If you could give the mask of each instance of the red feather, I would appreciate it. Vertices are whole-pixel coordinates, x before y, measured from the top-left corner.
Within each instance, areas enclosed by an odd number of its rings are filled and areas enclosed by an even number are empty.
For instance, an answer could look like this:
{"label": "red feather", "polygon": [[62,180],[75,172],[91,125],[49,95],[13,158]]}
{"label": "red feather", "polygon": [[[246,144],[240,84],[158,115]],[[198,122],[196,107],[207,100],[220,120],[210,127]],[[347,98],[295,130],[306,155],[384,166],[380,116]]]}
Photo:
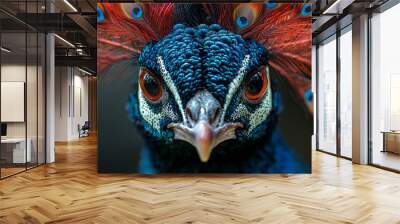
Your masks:
{"label": "red feather", "polygon": [[[235,24],[234,14],[236,8],[244,5],[238,4],[203,4],[203,9],[210,17],[213,22],[219,24],[226,29],[240,34],[246,39],[253,39],[265,46],[270,55],[269,62],[270,67],[287,80],[290,85],[301,98],[305,100],[305,104],[312,113],[312,102],[308,102],[304,97],[306,91],[311,90],[311,16],[302,16],[301,14],[304,4],[281,4],[274,9],[270,10],[264,7],[263,3],[243,3],[256,10],[247,10],[246,13],[255,12],[248,14],[252,17],[252,24],[244,29],[238,29]],[[128,18],[122,9],[120,4],[140,4],[138,3],[98,3],[103,10],[106,18],[104,22],[98,24],[98,71],[102,71],[110,65],[120,60],[127,60],[138,56],[144,45],[153,40],[158,40],[169,33],[172,30],[174,3],[151,3],[141,4],[143,12],[143,18],[138,20]]]}
{"label": "red feather", "polygon": [[[166,35],[172,28],[173,23],[172,16],[174,5],[170,3],[160,4],[153,3],[147,4],[141,4],[143,12],[143,18],[137,20],[127,17],[122,8],[122,4],[139,4],[137,3],[98,3],[100,8],[104,11],[105,18],[104,22],[98,24],[98,69],[100,73],[109,66],[114,63],[121,60],[127,60],[138,56],[145,44],[153,40],[157,40]],[[163,22],[159,22],[162,18]]]}
{"label": "red feather", "polygon": [[266,12],[264,16],[261,16],[255,24],[242,34],[244,38],[250,38],[254,39],[265,46],[270,55],[270,66],[281,75],[288,80],[289,83],[298,95],[305,100],[305,104],[311,113],[313,110],[312,103],[304,99],[305,92],[311,90],[311,55],[312,47],[311,16],[301,16],[301,10],[305,4],[283,4],[274,10]]}
{"label": "red feather", "polygon": [[[311,49],[312,45],[311,24],[311,16],[302,16],[301,13],[304,4],[281,4],[276,8],[271,10],[265,9],[257,18],[252,25],[242,30],[238,30],[235,25],[233,14],[234,9],[241,4],[227,4],[220,7],[219,17],[216,20],[220,25],[229,30],[234,31],[240,34],[246,39],[253,39],[264,46],[268,51],[270,56],[269,61],[271,68],[284,77],[299,96],[305,100],[305,104],[311,113],[313,111],[312,102],[308,102],[304,99],[305,91],[311,90]],[[242,3],[245,4],[262,4],[260,3]]]}

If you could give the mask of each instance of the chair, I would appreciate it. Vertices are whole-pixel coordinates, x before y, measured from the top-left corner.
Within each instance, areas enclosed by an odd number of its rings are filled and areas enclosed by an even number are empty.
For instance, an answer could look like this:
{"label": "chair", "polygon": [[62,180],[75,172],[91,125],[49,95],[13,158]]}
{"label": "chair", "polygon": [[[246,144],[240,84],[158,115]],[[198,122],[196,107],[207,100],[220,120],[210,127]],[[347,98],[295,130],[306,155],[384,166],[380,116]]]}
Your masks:
{"label": "chair", "polygon": [[78,123],[78,126],[79,138],[84,137],[90,136],[89,135],[90,126],[89,121],[85,121],[85,122],[81,127]]}

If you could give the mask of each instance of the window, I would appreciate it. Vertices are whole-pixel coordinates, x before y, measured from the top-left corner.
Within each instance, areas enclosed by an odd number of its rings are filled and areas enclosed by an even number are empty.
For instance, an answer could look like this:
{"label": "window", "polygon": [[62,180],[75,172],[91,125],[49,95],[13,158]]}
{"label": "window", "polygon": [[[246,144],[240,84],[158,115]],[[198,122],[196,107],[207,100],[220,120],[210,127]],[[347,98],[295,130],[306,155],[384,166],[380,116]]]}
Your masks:
{"label": "window", "polygon": [[337,75],[336,68],[336,36],[333,36],[324,43],[320,44],[318,50],[318,98],[318,149],[324,151],[332,153],[336,153],[336,94],[336,79]]}
{"label": "window", "polygon": [[[43,12],[41,7],[46,2],[42,1],[26,2],[28,1],[8,1],[2,0],[0,4],[1,11],[0,16],[4,21],[0,25],[0,45],[1,49],[0,66],[0,87],[1,93],[0,102],[1,120],[0,169],[0,178],[4,178],[37,166],[45,162],[45,61],[46,56],[45,47],[45,34],[10,15],[17,14],[22,17],[28,13],[39,13]],[[6,11],[11,13],[3,13]]]}
{"label": "window", "polygon": [[352,158],[352,33],[351,26],[342,31],[340,38],[340,103],[340,154],[345,157]]}
{"label": "window", "polygon": [[393,169],[400,170],[400,102],[399,98],[400,94],[400,64],[398,58],[398,54],[400,51],[399,39],[400,41],[400,33],[397,27],[400,20],[400,6],[399,4],[381,13],[373,15],[371,22],[371,61],[371,79],[370,118],[371,122],[370,129],[372,145],[371,160],[373,164]]}

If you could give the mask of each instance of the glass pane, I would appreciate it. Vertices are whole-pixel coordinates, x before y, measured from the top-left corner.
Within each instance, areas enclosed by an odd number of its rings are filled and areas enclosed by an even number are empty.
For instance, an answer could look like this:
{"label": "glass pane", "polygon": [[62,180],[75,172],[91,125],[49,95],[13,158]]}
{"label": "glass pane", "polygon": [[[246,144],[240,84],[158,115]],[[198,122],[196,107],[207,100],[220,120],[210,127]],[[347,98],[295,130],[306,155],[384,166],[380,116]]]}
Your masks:
{"label": "glass pane", "polygon": [[1,118],[2,128],[1,151],[1,171],[2,177],[8,176],[25,170],[26,161],[30,162],[31,152],[26,150],[26,130],[25,107],[26,81],[26,33],[24,32],[14,33],[2,32],[1,37],[1,47],[8,50],[1,50]]}
{"label": "glass pane", "polygon": [[372,70],[371,85],[372,89],[371,110],[371,119],[372,123],[371,127],[372,141],[372,163],[394,169],[400,170],[400,107],[399,103],[400,89],[400,64],[398,58],[398,52],[400,52],[400,46],[397,41],[400,39],[400,32],[393,28],[398,26],[398,21],[400,21],[400,5],[397,5],[392,8],[380,14],[375,15],[372,19]]}
{"label": "glass pane", "polygon": [[[313,45],[312,48],[312,91],[314,95],[316,92],[316,77],[317,71],[316,72],[317,65],[317,61],[316,63],[317,58],[316,54],[317,54],[315,45]],[[316,141],[317,127],[316,120],[317,122],[316,116],[313,116],[313,127],[312,146],[312,150],[316,150]],[[316,100],[313,100],[313,108],[316,108]],[[316,109],[314,109],[314,114],[316,113]]]}
{"label": "glass pane", "polygon": [[[1,153],[0,159],[1,175],[2,178],[35,166],[39,163],[44,163],[45,159],[45,89],[45,77],[44,73],[45,55],[45,35],[32,28],[40,21],[34,21],[40,18],[33,14],[40,13],[44,13],[45,7],[45,0],[26,1],[24,0],[1,0],[0,6],[6,13],[0,12],[1,55],[2,57],[0,61],[1,69],[1,86],[2,94],[1,101],[2,141],[0,149]],[[28,21],[32,26],[28,25],[21,21]]]}
{"label": "glass pane", "polygon": [[[28,169],[29,168],[37,166],[38,162],[38,71],[39,73],[38,66],[39,61],[38,54],[38,47],[39,43],[38,34],[35,30],[27,28],[27,55],[28,53],[27,62],[27,97],[26,101],[27,107],[27,141],[28,147],[27,149],[31,151],[30,157],[31,156],[30,160],[27,164]],[[27,4],[26,10],[28,18],[27,20],[34,24],[38,23],[38,17],[31,14],[37,14],[39,10],[39,6],[37,1],[28,1]]]}
{"label": "glass pane", "polygon": [[27,105],[27,136],[28,150],[30,147],[30,159],[27,165],[28,168],[36,166],[37,162],[38,154],[37,155],[38,146],[37,142],[38,122],[37,115],[38,117],[38,109],[37,105],[38,91],[37,85],[38,81],[38,70],[37,66],[38,60],[37,52],[38,38],[36,32],[27,33],[28,42],[28,47],[27,78],[27,97],[26,101]]}
{"label": "glass pane", "polygon": [[336,40],[334,36],[332,40],[319,46],[318,51],[318,92],[317,90],[318,98],[318,149],[325,151],[332,153],[336,153]]}
{"label": "glass pane", "polygon": [[39,37],[38,44],[38,60],[39,58],[38,68],[38,122],[38,164],[42,164],[45,163],[45,69],[44,71],[45,63],[45,56],[46,58],[45,49],[45,35],[39,32],[38,39]]}
{"label": "glass pane", "polygon": [[352,34],[351,30],[341,35],[340,40],[340,67],[341,71],[340,76],[340,109],[341,131],[341,155],[347,157],[352,158]]}

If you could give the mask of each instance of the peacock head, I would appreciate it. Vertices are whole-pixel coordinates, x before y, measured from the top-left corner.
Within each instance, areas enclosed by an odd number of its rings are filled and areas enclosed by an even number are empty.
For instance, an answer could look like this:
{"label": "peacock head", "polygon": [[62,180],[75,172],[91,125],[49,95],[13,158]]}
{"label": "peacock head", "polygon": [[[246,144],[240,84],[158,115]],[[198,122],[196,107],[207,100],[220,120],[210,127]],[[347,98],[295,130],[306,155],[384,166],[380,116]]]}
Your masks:
{"label": "peacock head", "polygon": [[132,109],[133,118],[143,125],[145,134],[154,140],[163,141],[167,144],[172,144],[177,140],[188,142],[197,150],[201,162],[207,162],[213,150],[218,150],[218,145],[227,140],[234,140],[242,143],[262,137],[269,124],[269,118],[276,110],[272,92],[268,62],[268,54],[264,47],[253,40],[244,40],[240,35],[227,31],[216,24],[193,27],[176,24],[171,33],[157,42],[150,42],[142,49],[139,59],[140,69],[138,79],[138,93],[133,97],[134,105]]}

